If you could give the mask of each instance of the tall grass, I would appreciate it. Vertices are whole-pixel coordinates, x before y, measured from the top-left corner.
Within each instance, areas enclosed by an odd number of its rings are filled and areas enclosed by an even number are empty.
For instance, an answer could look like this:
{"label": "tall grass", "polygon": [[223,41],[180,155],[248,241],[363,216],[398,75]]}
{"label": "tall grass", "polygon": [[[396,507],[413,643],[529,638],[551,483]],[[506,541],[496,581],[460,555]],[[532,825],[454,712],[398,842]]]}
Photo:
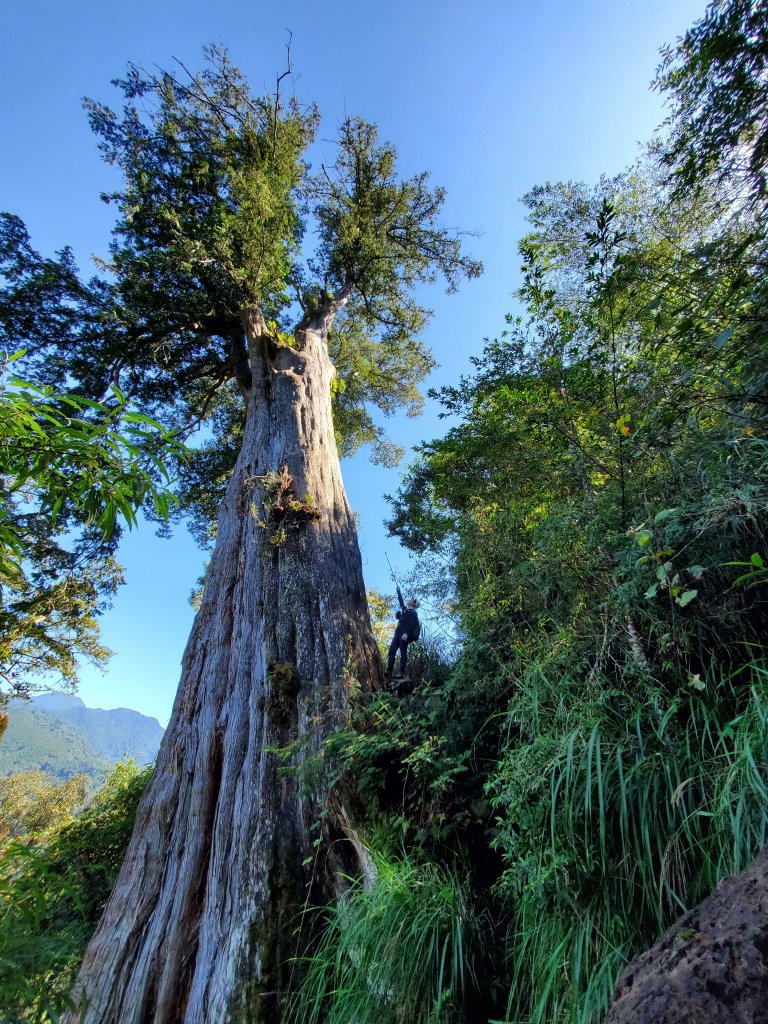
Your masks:
{"label": "tall grass", "polygon": [[356,884],[338,904],[326,910],[325,928],[314,954],[296,966],[305,969],[304,981],[289,1010],[288,1021],[297,1024],[443,1024],[463,1020],[460,1010],[477,984],[475,965],[482,925],[472,910],[465,882],[434,864],[418,864],[411,860],[389,861],[377,856],[377,876],[369,890]]}
{"label": "tall grass", "polygon": [[[645,701],[607,688],[579,694],[530,672],[516,703],[515,718],[537,739],[517,752],[511,750],[491,785],[497,810],[502,813],[499,843],[509,863],[499,889],[515,904],[515,923],[509,939],[510,993],[507,1017],[512,1021],[533,1024],[589,1024],[600,1020],[609,1002],[618,974],[628,959],[647,946],[685,910],[703,899],[723,876],[742,870],[768,839],[768,673],[759,665],[728,679],[694,677],[687,688],[673,696],[644,686]],[[531,781],[527,794],[519,792],[526,774]]]}

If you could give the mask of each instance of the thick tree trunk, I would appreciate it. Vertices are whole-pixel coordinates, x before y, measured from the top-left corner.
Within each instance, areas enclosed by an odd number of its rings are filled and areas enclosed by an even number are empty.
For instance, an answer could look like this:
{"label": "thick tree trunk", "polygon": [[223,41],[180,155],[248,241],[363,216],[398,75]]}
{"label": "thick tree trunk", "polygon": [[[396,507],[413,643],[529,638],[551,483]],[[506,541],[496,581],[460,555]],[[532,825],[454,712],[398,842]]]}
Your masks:
{"label": "thick tree trunk", "polygon": [[[334,871],[364,868],[343,807],[331,808],[323,780],[301,780],[323,740],[344,715],[350,685],[378,686],[381,668],[369,621],[355,526],[341,481],[330,408],[331,365],[322,320],[300,334],[301,351],[273,346],[256,311],[246,321],[253,378],[242,450],[221,509],[216,547],[209,566],[203,600],[184,655],[182,675],[173,712],[115,891],[86,953],[75,994],[86,1024],[217,1024],[278,1020],[299,940],[296,935],[302,903],[333,896]],[[273,750],[293,745],[298,774],[289,772]]]}

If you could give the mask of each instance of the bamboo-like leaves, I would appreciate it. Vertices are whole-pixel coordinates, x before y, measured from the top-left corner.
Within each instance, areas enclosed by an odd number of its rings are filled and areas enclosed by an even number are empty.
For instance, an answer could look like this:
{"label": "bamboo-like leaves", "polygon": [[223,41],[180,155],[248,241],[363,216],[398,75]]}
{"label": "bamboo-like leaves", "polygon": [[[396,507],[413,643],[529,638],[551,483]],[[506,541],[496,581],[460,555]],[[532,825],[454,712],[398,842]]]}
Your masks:
{"label": "bamboo-like leaves", "polygon": [[453,1014],[462,1003],[467,990],[481,982],[475,975],[473,959],[477,954],[483,924],[473,912],[465,885],[455,876],[432,864],[418,864],[412,860],[393,861],[376,857],[377,876],[368,890],[356,883],[337,905],[325,910],[328,921],[317,951],[296,968],[305,968],[307,977],[295,998],[288,1019],[294,1024],[349,1024],[412,1024],[417,1021],[443,1024],[454,1019]]}

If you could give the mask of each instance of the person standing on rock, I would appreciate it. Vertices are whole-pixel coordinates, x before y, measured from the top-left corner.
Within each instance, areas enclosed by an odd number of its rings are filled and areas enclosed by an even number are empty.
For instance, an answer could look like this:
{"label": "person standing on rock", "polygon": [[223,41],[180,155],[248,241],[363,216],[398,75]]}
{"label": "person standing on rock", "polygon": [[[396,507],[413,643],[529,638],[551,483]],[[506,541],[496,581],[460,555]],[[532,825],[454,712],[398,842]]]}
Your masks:
{"label": "person standing on rock", "polygon": [[399,675],[404,678],[406,673],[408,648],[409,644],[417,640],[420,634],[420,624],[417,612],[418,602],[414,597],[405,604],[399,586],[397,592],[400,608],[396,613],[397,623],[392,641],[389,648],[387,668],[387,677],[391,680],[394,676],[394,667],[397,654],[400,653],[400,668]]}

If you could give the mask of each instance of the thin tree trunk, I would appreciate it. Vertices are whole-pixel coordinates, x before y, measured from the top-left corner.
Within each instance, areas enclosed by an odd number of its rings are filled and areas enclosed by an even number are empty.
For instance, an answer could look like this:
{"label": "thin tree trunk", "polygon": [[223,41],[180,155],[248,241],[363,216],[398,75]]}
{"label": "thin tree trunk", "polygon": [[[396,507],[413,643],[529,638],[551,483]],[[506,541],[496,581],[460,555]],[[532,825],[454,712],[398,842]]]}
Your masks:
{"label": "thin tree trunk", "polygon": [[217,542],[209,567],[203,600],[186,649],[177,698],[117,885],[85,956],[75,993],[86,1024],[222,1024],[278,1020],[297,944],[298,912],[306,899],[326,900],[334,894],[334,871],[363,869],[344,807],[332,808],[323,780],[302,787],[300,773],[287,773],[273,749],[296,745],[292,763],[305,766],[346,711],[349,685],[380,686],[381,666],[370,626],[355,526],[341,480],[330,409],[331,364],[326,351],[327,317],[298,334],[301,351],[275,346],[266,336],[258,310],[245,317],[252,377],[243,446],[220,511]]}

